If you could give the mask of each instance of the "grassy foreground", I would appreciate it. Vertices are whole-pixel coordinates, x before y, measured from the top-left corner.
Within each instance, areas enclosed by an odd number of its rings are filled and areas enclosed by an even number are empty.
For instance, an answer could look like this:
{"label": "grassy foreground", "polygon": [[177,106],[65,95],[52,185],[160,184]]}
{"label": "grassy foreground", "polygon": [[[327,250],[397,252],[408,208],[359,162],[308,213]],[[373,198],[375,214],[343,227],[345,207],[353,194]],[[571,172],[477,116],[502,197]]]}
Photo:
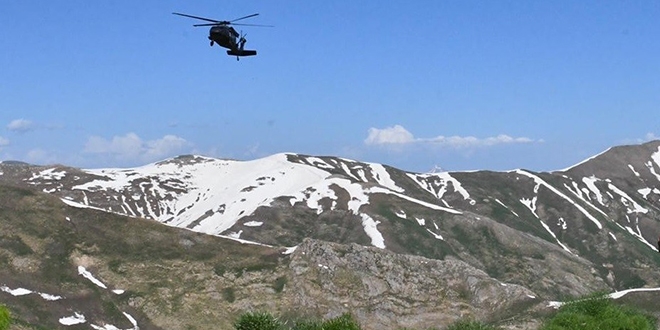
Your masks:
{"label": "grassy foreground", "polygon": [[0,305],[0,330],[5,330],[9,328],[10,322],[10,316],[9,312],[4,306]]}
{"label": "grassy foreground", "polygon": [[[655,330],[657,321],[653,318],[627,306],[620,306],[604,295],[593,295],[564,304],[557,313],[546,321],[540,330],[595,330],[610,329],[633,330]],[[359,323],[348,313],[335,318],[323,321],[315,320],[309,320],[289,322],[284,322],[267,312],[250,312],[241,314],[234,324],[235,330],[361,330]],[[472,320],[460,320],[446,328],[446,330],[500,330],[499,327]],[[438,328],[425,329],[434,330]]]}
{"label": "grassy foreground", "polygon": [[655,330],[657,320],[636,310],[626,306],[621,306],[614,304],[612,300],[603,295],[595,295],[573,301],[566,304],[561,307],[557,314],[547,321],[541,330],[586,330],[609,329],[640,330]]}

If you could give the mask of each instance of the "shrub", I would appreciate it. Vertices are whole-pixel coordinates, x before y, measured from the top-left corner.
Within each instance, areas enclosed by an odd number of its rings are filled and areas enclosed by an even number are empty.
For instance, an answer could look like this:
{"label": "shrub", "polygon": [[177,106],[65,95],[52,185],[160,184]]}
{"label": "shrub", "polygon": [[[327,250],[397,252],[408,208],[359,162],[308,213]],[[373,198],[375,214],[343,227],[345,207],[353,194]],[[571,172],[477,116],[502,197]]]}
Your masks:
{"label": "shrub", "polygon": [[283,327],[279,320],[269,313],[265,312],[248,312],[239,316],[238,320],[234,324],[234,328],[237,330],[281,330]]}
{"label": "shrub", "polygon": [[567,303],[561,307],[557,314],[553,317],[543,326],[542,330],[580,330],[613,329],[640,330],[655,330],[655,321],[650,317],[630,308],[619,306],[615,304],[607,297],[603,295],[594,295]]}
{"label": "shrub", "polygon": [[323,325],[321,322],[310,320],[306,320],[304,321],[300,321],[296,322],[294,326],[293,325],[292,330],[323,330]]}
{"label": "shrub", "polygon": [[286,277],[287,276],[281,276],[276,279],[272,286],[276,293],[281,293],[283,290],[288,281]]}
{"label": "shrub", "polygon": [[482,323],[477,321],[471,320],[460,320],[447,327],[447,330],[498,330],[499,328]]}
{"label": "shrub", "polygon": [[351,314],[346,313],[336,318],[327,320],[322,324],[321,329],[326,330],[361,330],[361,328],[357,322],[352,316]]}
{"label": "shrub", "polygon": [[4,306],[0,305],[0,330],[5,330],[9,328],[10,322],[11,320],[9,311]]}

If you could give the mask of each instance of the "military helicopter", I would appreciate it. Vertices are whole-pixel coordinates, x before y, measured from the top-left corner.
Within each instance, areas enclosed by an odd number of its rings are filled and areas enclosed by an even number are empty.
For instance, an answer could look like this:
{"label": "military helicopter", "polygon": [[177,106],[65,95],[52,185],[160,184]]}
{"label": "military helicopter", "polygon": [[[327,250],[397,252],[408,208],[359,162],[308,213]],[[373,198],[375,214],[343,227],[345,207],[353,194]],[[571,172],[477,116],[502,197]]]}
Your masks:
{"label": "military helicopter", "polygon": [[241,56],[253,56],[257,54],[256,50],[248,50],[244,49],[245,44],[247,41],[245,38],[246,34],[239,34],[231,25],[249,26],[272,27],[271,25],[262,25],[252,24],[234,23],[234,22],[259,15],[258,13],[252,14],[229,21],[223,21],[174,12],[172,14],[196,19],[210,22],[212,23],[194,24],[195,27],[204,26],[211,26],[208,38],[210,41],[210,46],[213,46],[215,42],[220,46],[228,49],[227,54],[236,57],[238,61]]}

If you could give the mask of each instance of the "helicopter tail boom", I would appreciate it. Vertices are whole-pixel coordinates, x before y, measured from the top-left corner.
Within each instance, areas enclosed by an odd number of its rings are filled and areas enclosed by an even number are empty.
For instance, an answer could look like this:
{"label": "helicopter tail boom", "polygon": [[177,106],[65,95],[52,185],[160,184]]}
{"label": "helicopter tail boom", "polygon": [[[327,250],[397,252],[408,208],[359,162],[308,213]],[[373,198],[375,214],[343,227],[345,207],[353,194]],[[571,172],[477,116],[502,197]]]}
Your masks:
{"label": "helicopter tail boom", "polygon": [[238,50],[227,50],[227,54],[229,55],[236,56],[253,56],[257,54],[257,51],[255,50],[242,50],[236,49]]}

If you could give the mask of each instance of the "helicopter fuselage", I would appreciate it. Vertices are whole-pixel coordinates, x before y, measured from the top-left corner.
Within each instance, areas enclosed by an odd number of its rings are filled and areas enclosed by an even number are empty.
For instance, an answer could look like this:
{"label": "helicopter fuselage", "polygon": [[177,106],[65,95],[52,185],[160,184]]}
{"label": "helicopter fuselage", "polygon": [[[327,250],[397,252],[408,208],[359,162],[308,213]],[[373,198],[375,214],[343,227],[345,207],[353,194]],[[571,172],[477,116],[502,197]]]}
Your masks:
{"label": "helicopter fuselage", "polygon": [[211,41],[211,47],[215,42],[220,46],[229,49],[226,54],[236,56],[251,56],[256,55],[256,50],[246,50],[242,48],[246,40],[243,38],[237,41],[240,35],[235,29],[229,26],[221,25],[210,27],[208,39]]}
{"label": "helicopter fuselage", "polygon": [[210,28],[208,39],[216,43],[220,46],[232,50],[238,50],[238,44],[236,40],[240,35],[231,27],[225,26],[214,26]]}

